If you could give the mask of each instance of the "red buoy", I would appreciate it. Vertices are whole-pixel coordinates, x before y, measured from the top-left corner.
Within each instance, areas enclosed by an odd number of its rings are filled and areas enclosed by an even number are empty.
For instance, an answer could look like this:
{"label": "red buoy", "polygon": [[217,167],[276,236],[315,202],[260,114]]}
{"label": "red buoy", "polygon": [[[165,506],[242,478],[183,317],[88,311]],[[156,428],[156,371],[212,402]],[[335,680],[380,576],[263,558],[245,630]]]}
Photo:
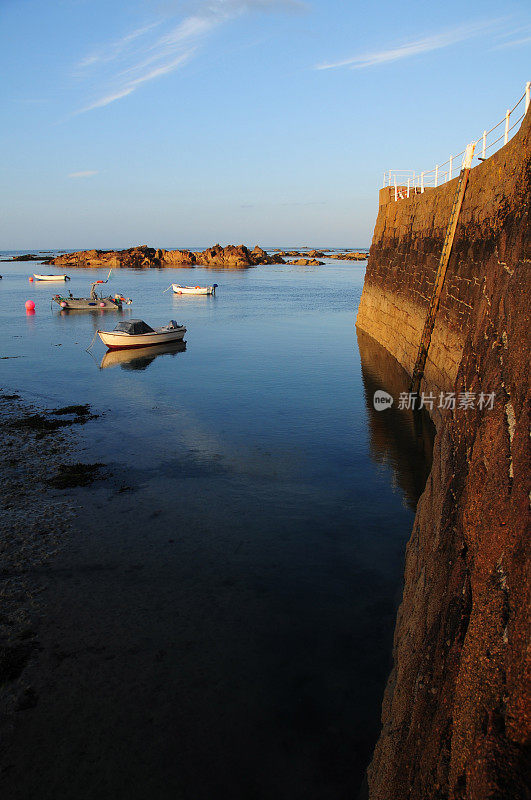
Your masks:
{"label": "red buoy", "polygon": [[34,311],[35,309],[35,305],[34,301],[30,300],[28,300],[25,302],[25,306],[26,310],[30,311]]}

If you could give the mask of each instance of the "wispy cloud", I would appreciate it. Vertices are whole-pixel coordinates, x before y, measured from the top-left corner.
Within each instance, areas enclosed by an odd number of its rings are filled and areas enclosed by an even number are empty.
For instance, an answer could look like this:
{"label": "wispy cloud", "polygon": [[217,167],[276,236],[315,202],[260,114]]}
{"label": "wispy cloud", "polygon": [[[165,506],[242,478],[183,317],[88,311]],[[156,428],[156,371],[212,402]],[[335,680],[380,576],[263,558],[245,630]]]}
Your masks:
{"label": "wispy cloud", "polygon": [[88,178],[98,174],[99,170],[85,170],[83,171],[73,172],[68,175],[68,178],[73,179]]}
{"label": "wispy cloud", "polygon": [[[172,4],[166,8],[166,17],[150,22],[126,34],[117,40],[90,53],[76,65],[76,76],[87,78],[100,87],[94,99],[75,113],[81,113],[106,106],[130,95],[144,84],[171,73],[185,65],[197,52],[200,45],[207,36],[222,25],[248,12],[298,11],[306,6],[301,0],[201,0],[188,5],[188,16],[182,18],[172,8]],[[114,64],[114,68],[109,71],[109,64]],[[167,29],[162,32],[162,25]]]}
{"label": "wispy cloud", "polygon": [[531,24],[526,24],[517,27],[513,27],[509,30],[500,33],[498,37],[500,39],[506,39],[491,49],[496,50],[517,47],[531,43]]}
{"label": "wispy cloud", "polygon": [[336,62],[318,64],[314,69],[321,70],[343,68],[360,69],[393,62],[441,49],[460,43],[485,33],[492,29],[501,20],[491,20],[461,26],[432,35],[419,38],[415,40],[383,50],[358,55]]}
{"label": "wispy cloud", "polygon": [[508,41],[504,43],[499,45],[492,49],[502,49],[506,48],[522,46],[522,45],[527,44],[531,42],[531,35],[526,37],[525,37]]}
{"label": "wispy cloud", "polygon": [[194,52],[190,51],[182,54],[172,61],[153,69],[137,78],[130,80],[124,88],[108,95],[104,95],[90,105],[81,110],[86,111],[106,106],[133,93],[140,85],[156,78],[160,77],[173,71],[186,62]]}
{"label": "wispy cloud", "polygon": [[138,39],[148,33],[161,24],[160,20],[155,22],[145,25],[137,29],[109,44],[104,48],[99,49],[88,55],[79,62],[77,67],[80,71],[98,64],[112,61],[121,55]]}

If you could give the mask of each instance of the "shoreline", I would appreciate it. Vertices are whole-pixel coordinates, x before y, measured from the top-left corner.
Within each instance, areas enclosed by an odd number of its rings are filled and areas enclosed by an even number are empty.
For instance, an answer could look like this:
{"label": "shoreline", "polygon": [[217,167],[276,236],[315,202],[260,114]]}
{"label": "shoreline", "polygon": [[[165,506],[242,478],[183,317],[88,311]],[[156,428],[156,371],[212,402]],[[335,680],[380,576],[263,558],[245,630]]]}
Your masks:
{"label": "shoreline", "polygon": [[80,437],[65,429],[95,418],[84,405],[49,410],[16,394],[0,392],[0,427],[5,454],[0,466],[1,495],[2,501],[0,591],[2,610],[0,617],[0,705],[2,721],[0,730],[4,739],[14,725],[14,714],[36,706],[39,699],[25,677],[26,668],[36,659],[41,648],[38,636],[42,607],[40,596],[46,589],[46,567],[64,546],[78,507],[74,487],[88,484],[98,477],[96,466],[78,464]]}

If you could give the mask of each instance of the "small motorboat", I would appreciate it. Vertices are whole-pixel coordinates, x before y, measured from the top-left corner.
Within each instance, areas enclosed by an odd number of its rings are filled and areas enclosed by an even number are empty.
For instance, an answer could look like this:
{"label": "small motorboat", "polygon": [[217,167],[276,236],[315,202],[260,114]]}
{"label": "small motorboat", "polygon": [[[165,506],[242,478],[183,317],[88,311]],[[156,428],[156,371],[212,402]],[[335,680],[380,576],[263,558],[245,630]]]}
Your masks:
{"label": "small motorboat", "polygon": [[99,280],[92,283],[89,297],[74,297],[70,291],[67,297],[57,294],[51,299],[55,302],[65,311],[72,310],[94,310],[99,309],[112,310],[121,309],[123,304],[129,305],[133,302],[130,298],[126,298],[119,294],[104,297],[96,292],[96,285],[107,283],[107,281]]}
{"label": "small motorboat", "polygon": [[215,292],[218,285],[214,284],[210,286],[197,286],[193,287],[189,286],[182,286],[178,284],[172,284],[172,289],[175,294],[184,295],[215,295]]}
{"label": "small motorboat", "polygon": [[142,320],[138,319],[120,321],[113,331],[96,331],[104,344],[111,350],[138,348],[183,340],[186,328],[173,320],[167,325],[160,328],[153,329]]}
{"label": "small motorboat", "polygon": [[34,272],[33,276],[35,280],[42,281],[65,281],[70,280],[69,276],[64,274],[60,275],[55,274],[49,275],[35,274]]}

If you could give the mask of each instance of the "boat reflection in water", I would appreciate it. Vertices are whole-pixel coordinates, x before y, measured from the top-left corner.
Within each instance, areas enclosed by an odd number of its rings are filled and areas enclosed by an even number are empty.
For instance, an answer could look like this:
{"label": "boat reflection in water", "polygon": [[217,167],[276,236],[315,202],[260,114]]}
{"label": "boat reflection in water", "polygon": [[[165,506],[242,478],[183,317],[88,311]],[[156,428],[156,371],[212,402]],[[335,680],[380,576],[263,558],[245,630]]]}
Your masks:
{"label": "boat reflection in water", "polygon": [[[362,330],[356,329],[361,362],[361,368],[370,434],[370,453],[373,460],[380,464],[388,464],[392,467],[397,485],[401,488],[409,507],[415,510],[418,500],[424,489],[431,467],[435,428],[426,409],[418,411],[397,408],[401,392],[410,393],[410,378],[408,374],[388,351]],[[393,405],[385,410],[376,410],[373,401],[376,390],[382,390],[393,396]]]}
{"label": "boat reflection in water", "polygon": [[[74,317],[82,315],[87,316],[98,317],[109,316],[106,312],[109,308],[91,307],[89,308],[62,308],[56,316],[60,318]],[[120,307],[116,307],[113,309],[118,317],[126,317],[132,315],[132,309]]]}
{"label": "boat reflection in water", "polygon": [[173,356],[186,350],[186,342],[180,341],[163,344],[132,349],[115,350],[111,350],[105,353],[100,364],[100,368],[103,369],[119,365],[123,370],[136,370],[141,371],[146,369],[158,356],[165,355],[169,355]]}

